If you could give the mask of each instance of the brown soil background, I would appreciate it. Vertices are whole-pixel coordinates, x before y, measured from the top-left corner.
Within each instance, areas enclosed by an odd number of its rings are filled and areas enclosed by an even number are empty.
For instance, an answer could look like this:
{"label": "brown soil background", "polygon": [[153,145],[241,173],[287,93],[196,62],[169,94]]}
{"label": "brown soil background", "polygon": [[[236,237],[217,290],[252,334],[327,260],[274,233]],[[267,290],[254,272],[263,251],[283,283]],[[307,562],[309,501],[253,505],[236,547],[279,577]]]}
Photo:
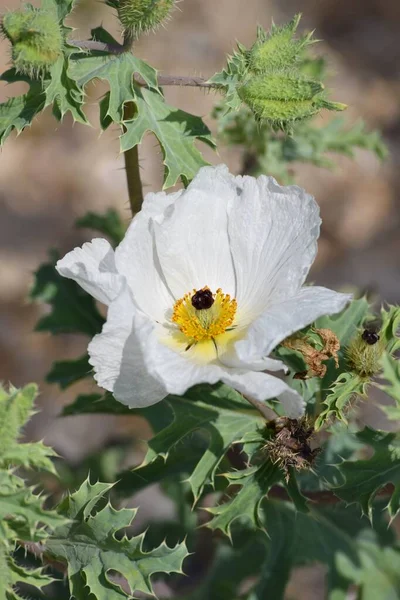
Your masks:
{"label": "brown soil background", "polygon": [[[390,150],[390,157],[382,164],[368,152],[357,152],[355,161],[339,158],[335,172],[302,165],[295,166],[297,182],[314,195],[321,206],[323,226],[318,259],[310,277],[317,283],[337,288],[347,286],[374,291],[379,299],[394,302],[400,301],[400,178],[399,165],[400,143],[400,3],[395,0],[291,0],[282,3],[264,0],[183,0],[169,25],[154,35],[144,36],[136,46],[136,53],[166,74],[210,76],[222,67],[237,39],[248,45],[254,40],[256,23],[268,27],[272,18],[278,23],[285,22],[297,12],[303,12],[302,27],[316,30],[316,37],[323,40],[318,49],[328,60],[334,99],[350,105],[345,115],[349,125],[361,116],[370,128],[380,129]],[[82,386],[64,393],[43,382],[52,360],[76,356],[84,350],[85,340],[76,336],[53,337],[33,331],[34,324],[44,308],[28,304],[25,299],[32,280],[32,273],[45,258],[48,248],[57,247],[63,253],[90,238],[90,232],[73,230],[73,221],[88,211],[116,207],[128,222],[129,216],[126,185],[116,127],[100,136],[96,101],[104,92],[103,84],[97,83],[88,88],[91,128],[72,123],[68,117],[62,124],[56,123],[49,111],[37,118],[32,127],[17,139],[13,136],[7,140],[0,159],[0,380],[19,386],[36,380],[41,388],[40,404],[44,411],[30,424],[28,435],[44,439],[73,464],[119,435],[143,439],[143,424],[134,419],[102,417],[56,418],[61,406],[71,401]],[[74,38],[84,39],[92,28],[102,23],[118,36],[118,25],[111,9],[99,2],[88,0],[80,3],[69,22],[76,27]],[[216,124],[208,116],[216,97],[199,89],[167,88],[167,101],[202,117],[214,132]],[[160,189],[162,178],[161,157],[154,138],[147,137],[141,151],[142,178],[147,191]],[[322,571],[302,569],[288,591],[288,598],[314,600],[323,599]],[[156,489],[145,495],[146,508],[141,513],[143,522],[171,513],[171,508]],[[220,147],[218,156],[207,149],[205,155],[214,165],[225,161],[235,173],[240,167],[241,151]],[[19,93],[23,88],[0,85],[0,100]],[[3,40],[0,45],[2,68],[8,64],[8,43]],[[17,8],[16,0],[0,1],[3,10]],[[366,417],[372,421],[378,413],[371,406]],[[144,446],[139,444],[136,451],[138,461]],[[321,126],[330,115],[318,118]]]}

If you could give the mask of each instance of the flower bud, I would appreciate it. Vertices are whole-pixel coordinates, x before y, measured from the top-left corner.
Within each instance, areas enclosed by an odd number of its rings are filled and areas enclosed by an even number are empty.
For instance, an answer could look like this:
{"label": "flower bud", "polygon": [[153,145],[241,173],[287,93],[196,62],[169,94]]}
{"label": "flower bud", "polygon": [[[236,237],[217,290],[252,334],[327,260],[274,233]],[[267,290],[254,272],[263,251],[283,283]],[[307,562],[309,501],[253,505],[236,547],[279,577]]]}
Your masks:
{"label": "flower bud", "polygon": [[62,53],[63,39],[59,24],[54,16],[42,10],[27,5],[23,10],[12,11],[4,15],[1,26],[4,35],[8,38],[12,45],[12,60],[17,71],[33,77],[42,74],[54,64]]}
{"label": "flower bud", "polygon": [[238,93],[240,97],[252,110],[258,119],[269,121],[273,127],[284,127],[289,123],[309,117],[317,113],[323,107],[328,108],[332,103],[326,102],[320,95],[324,89],[323,84],[284,73],[279,74],[259,75],[247,80],[243,85],[238,88]]}
{"label": "flower bud", "polygon": [[120,0],[116,5],[118,13],[118,17],[125,30],[135,37],[141,34],[155,29],[168,17],[171,10],[175,4],[175,0]]}
{"label": "flower bud", "polygon": [[256,41],[250,50],[248,56],[248,66],[250,70],[256,73],[265,73],[269,71],[273,71],[290,68],[300,60],[303,48],[313,42],[311,33],[298,40],[293,38],[299,23],[301,15],[296,15],[293,20],[283,27],[277,27],[273,25],[269,34],[267,34],[259,27]]}
{"label": "flower bud", "polygon": [[380,371],[380,360],[385,347],[385,342],[380,338],[379,334],[376,334],[376,341],[371,342],[372,338],[366,337],[365,332],[359,332],[353,339],[346,350],[346,356],[349,367],[360,376],[364,378],[370,378]]}

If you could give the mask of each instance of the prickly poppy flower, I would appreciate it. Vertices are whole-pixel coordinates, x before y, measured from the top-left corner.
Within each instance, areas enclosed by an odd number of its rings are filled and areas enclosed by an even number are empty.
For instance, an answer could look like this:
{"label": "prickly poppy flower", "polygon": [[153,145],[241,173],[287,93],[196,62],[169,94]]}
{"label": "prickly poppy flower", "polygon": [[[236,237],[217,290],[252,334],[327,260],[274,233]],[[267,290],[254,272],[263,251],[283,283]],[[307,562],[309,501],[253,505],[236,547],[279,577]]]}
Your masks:
{"label": "prickly poppy flower", "polygon": [[284,370],[283,363],[270,357],[271,352],[284,339],[322,315],[338,313],[351,298],[322,287],[302,286],[315,256],[320,222],[318,206],[312,197],[296,186],[282,187],[271,177],[233,177],[225,166],[202,168],[187,189],[170,195],[163,192],[146,195],[142,210],[133,220],[122,242],[114,251],[105,239],[96,239],[67,254],[56,266],[59,273],[76,281],[97,300],[108,305],[108,315],[102,333],[96,335],[89,345],[90,364],[94,367],[94,376],[100,386],[113,392],[116,399],[134,408],[155,404],[170,393],[181,395],[194,384],[223,382],[259,401],[278,397],[288,416],[297,417],[304,411],[302,398],[281,379],[270,373]]}

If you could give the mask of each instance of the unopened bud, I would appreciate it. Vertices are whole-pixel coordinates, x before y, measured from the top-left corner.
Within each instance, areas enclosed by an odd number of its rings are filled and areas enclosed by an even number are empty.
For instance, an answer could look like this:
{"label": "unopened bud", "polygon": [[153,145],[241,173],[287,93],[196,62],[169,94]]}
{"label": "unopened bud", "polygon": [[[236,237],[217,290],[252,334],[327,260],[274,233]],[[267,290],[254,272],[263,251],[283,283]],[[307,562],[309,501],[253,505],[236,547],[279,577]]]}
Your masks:
{"label": "unopened bud", "polygon": [[290,68],[302,58],[302,51],[305,47],[313,42],[311,33],[297,40],[293,37],[300,21],[301,15],[296,15],[294,19],[284,26],[280,27],[273,26],[267,35],[262,29],[258,30],[257,40],[249,51],[248,62],[249,69],[256,73],[263,73]]}
{"label": "unopened bud", "polygon": [[238,89],[239,96],[252,110],[258,119],[269,121],[273,127],[284,127],[292,122],[307,118],[319,112],[321,107],[328,108],[327,102],[320,97],[324,87],[321,83],[291,76],[283,73],[281,74],[260,75],[249,79]]}
{"label": "unopened bud", "polygon": [[54,16],[40,9],[28,5],[22,10],[13,11],[5,14],[2,21],[2,31],[12,44],[12,60],[17,71],[33,77],[42,74],[54,64],[62,53],[63,39],[59,23]]}
{"label": "unopened bud", "polygon": [[139,35],[156,29],[162,22],[166,20],[175,4],[176,0],[120,0],[116,5],[118,13],[118,17],[125,30],[129,32],[134,38]]}
{"label": "unopened bud", "polygon": [[347,362],[350,368],[360,376],[364,378],[370,378],[380,371],[380,360],[385,347],[385,343],[381,338],[377,332],[373,332],[376,337],[372,338],[372,333],[369,337],[366,334],[367,329],[362,332],[359,332],[350,343],[346,351]]}

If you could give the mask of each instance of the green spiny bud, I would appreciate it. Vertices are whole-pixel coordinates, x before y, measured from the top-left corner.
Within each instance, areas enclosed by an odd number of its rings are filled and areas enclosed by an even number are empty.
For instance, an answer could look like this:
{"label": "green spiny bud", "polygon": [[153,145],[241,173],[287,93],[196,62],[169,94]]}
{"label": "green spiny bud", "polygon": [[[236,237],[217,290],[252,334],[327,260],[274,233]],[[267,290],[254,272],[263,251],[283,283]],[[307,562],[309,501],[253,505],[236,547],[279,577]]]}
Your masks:
{"label": "green spiny bud", "polygon": [[376,374],[380,369],[380,360],[385,347],[385,343],[378,333],[371,333],[367,336],[368,330],[358,332],[346,350],[347,361],[350,368],[359,375],[364,378],[369,378]]}
{"label": "green spiny bud", "polygon": [[251,71],[258,73],[264,73],[271,71],[291,68],[301,59],[302,51],[305,47],[313,42],[312,37],[312,33],[305,36],[298,40],[292,39],[295,33],[302,15],[296,15],[294,19],[287,24],[281,27],[273,25],[268,35],[264,30],[259,28],[257,34],[257,40],[249,51],[248,58],[248,66]]}
{"label": "green spiny bud", "polygon": [[12,59],[15,69],[32,77],[42,74],[55,63],[62,52],[63,40],[61,30],[58,22],[51,14],[27,4],[24,9],[10,12],[4,15],[1,26],[3,34],[8,38],[12,45]]}
{"label": "green spiny bud", "polygon": [[238,88],[238,93],[240,97],[252,110],[258,119],[269,121],[273,127],[284,128],[292,122],[310,117],[319,111],[321,99],[317,96],[323,91],[324,87],[321,83],[284,74],[274,74],[266,76],[262,75],[251,78]]}
{"label": "green spiny bud", "polygon": [[119,0],[117,7],[118,17],[125,30],[130,33],[134,38],[143,33],[145,33],[155,29],[168,17],[172,8],[174,7],[176,0]]}

